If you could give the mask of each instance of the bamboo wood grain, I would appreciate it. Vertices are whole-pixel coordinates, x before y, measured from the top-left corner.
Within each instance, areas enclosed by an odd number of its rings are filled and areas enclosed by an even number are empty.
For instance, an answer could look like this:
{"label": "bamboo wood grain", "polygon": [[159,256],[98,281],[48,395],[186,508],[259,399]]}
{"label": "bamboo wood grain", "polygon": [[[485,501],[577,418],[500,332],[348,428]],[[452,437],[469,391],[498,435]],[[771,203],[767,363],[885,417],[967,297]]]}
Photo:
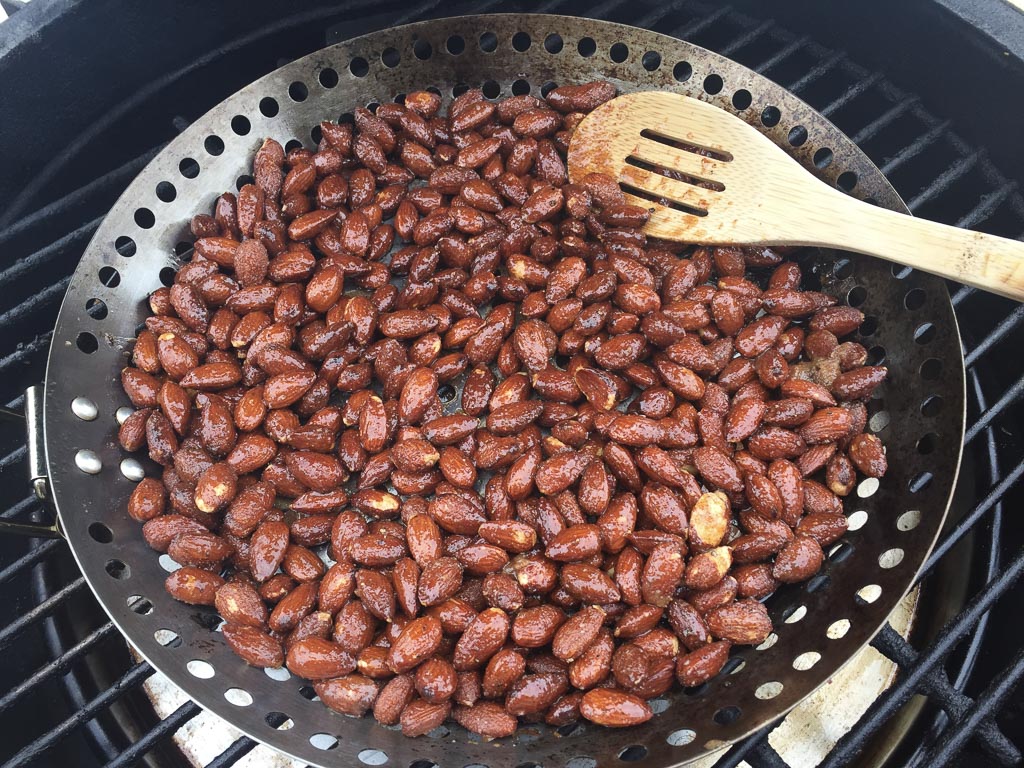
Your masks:
{"label": "bamboo wood grain", "polygon": [[[628,194],[630,201],[653,211],[645,231],[653,237],[704,244],[823,246],[869,254],[1024,302],[1024,243],[914,218],[858,201],[814,177],[768,138],[734,115],[699,100],[668,92],[641,92],[617,97],[590,113],[576,129],[568,153],[570,179],[576,183],[592,171],[608,174],[646,197]],[[657,172],[658,167],[677,172],[677,179]],[[653,199],[662,198],[679,205],[669,208]],[[707,212],[699,216],[676,208]]]}

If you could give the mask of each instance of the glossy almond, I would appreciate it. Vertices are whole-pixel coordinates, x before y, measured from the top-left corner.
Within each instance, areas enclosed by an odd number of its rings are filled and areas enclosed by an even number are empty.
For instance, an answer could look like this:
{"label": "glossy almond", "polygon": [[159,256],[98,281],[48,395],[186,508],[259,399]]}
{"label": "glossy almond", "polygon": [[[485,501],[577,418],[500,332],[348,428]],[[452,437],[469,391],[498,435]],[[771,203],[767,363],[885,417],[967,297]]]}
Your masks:
{"label": "glossy almond", "polygon": [[580,610],[559,627],[552,641],[552,651],[556,657],[571,662],[580,656],[596,639],[605,618],[605,612],[598,606],[589,606]]}
{"label": "glossy almond", "polygon": [[572,452],[565,452],[552,457],[540,465],[535,480],[538,491],[546,495],[554,495],[564,490],[577,480],[590,461],[590,457]]}
{"label": "glossy almond", "polygon": [[468,707],[455,707],[452,714],[453,719],[469,731],[488,739],[500,738],[510,736],[517,730],[517,719],[498,703],[486,701],[482,701]]}
{"label": "glossy almond", "polygon": [[247,627],[263,627],[266,623],[267,611],[262,599],[252,586],[244,582],[229,582],[218,589],[214,600],[214,604],[224,621],[234,625],[243,625]]}
{"label": "glossy almond", "polygon": [[360,674],[346,674],[346,675],[315,683],[313,687],[316,693],[327,707],[339,713],[353,717],[361,717],[373,706],[378,694],[378,684],[370,678]]}
{"label": "glossy almond", "polygon": [[451,710],[450,702],[431,703],[421,699],[414,699],[403,710],[400,717],[401,729],[404,736],[415,737],[425,735],[439,726],[446,720]]}
{"label": "glossy almond", "polygon": [[600,605],[615,602],[621,597],[619,590],[607,574],[591,565],[576,563],[570,563],[563,566],[561,573],[561,583],[568,591],[584,601]]}
{"label": "glossy almond", "polygon": [[709,630],[713,636],[739,644],[757,645],[764,641],[772,629],[771,621],[763,604],[754,600],[742,600],[714,609],[708,613],[707,620]]}
{"label": "glossy almond", "polygon": [[485,663],[501,646],[506,640],[510,627],[509,616],[499,609],[489,608],[479,614],[469,625],[456,644],[454,652],[454,663],[457,670],[466,670],[476,668]]}
{"label": "glossy almond", "polygon": [[214,605],[217,590],[224,584],[224,580],[219,576],[206,570],[189,566],[185,566],[175,571],[168,576],[165,583],[165,588],[170,595],[179,601],[194,605]]}
{"label": "glossy almond", "polygon": [[293,674],[312,680],[325,680],[349,674],[355,669],[355,658],[331,641],[316,637],[310,637],[295,643],[287,652],[286,665]]}
{"label": "glossy almond", "polygon": [[482,693],[489,698],[497,698],[505,695],[511,685],[525,673],[526,667],[526,661],[522,654],[510,648],[506,648],[498,651],[489,661],[484,672],[482,682]]}
{"label": "glossy almond", "polygon": [[720,640],[692,650],[678,658],[676,666],[676,674],[681,685],[685,687],[696,687],[707,681],[719,673],[729,658],[730,641]]}
{"label": "glossy almond", "polygon": [[424,606],[431,606],[439,604],[456,594],[462,584],[463,576],[463,568],[456,558],[449,557],[441,557],[426,563],[423,567],[419,580],[418,593],[419,602]]}
{"label": "glossy almond", "polygon": [[427,616],[410,621],[405,627],[388,652],[388,666],[398,675],[416,668],[419,663],[428,658],[436,652],[442,641],[442,624],[436,617]]}
{"label": "glossy almond", "polygon": [[568,680],[565,672],[539,672],[532,674],[526,674],[513,683],[506,697],[505,702],[506,709],[513,715],[531,715],[544,711],[554,703],[556,699],[568,690]]}
{"label": "glossy almond", "polygon": [[861,434],[854,437],[849,446],[849,457],[861,472],[870,477],[881,477],[887,472],[887,460],[884,447],[877,436],[869,434]]}
{"label": "glossy almond", "polygon": [[784,583],[794,583],[806,580],[816,573],[821,567],[824,557],[821,547],[817,540],[806,536],[797,536],[781,550],[777,556],[771,573],[775,578]]}
{"label": "glossy almond", "polygon": [[166,506],[166,491],[161,482],[153,478],[144,478],[133,490],[129,500],[127,510],[130,517],[141,523],[151,520],[163,514]]}
{"label": "glossy almond", "polygon": [[591,557],[599,552],[601,548],[601,542],[600,529],[595,525],[578,525],[567,528],[556,535],[548,545],[545,551],[546,556],[553,560],[566,562],[584,560]]}
{"label": "glossy almond", "polygon": [[270,578],[277,570],[283,561],[289,542],[289,532],[287,526],[280,522],[265,522],[258,527],[253,534],[249,550],[250,571],[256,580],[262,582]]}
{"label": "glossy almond", "polygon": [[672,599],[676,588],[682,579],[685,566],[682,553],[679,549],[671,544],[659,544],[649,555],[643,569],[641,584],[645,602],[658,607],[666,607]]}
{"label": "glossy almond", "polygon": [[280,642],[264,632],[254,627],[228,623],[223,626],[221,631],[225,641],[234,653],[252,666],[266,668],[277,668],[283,666],[285,659],[283,649]]}
{"label": "glossy almond", "polygon": [[581,701],[580,712],[587,720],[606,727],[626,727],[642,724],[653,717],[653,713],[648,705],[639,697],[623,691],[607,688],[598,688],[585,693]]}

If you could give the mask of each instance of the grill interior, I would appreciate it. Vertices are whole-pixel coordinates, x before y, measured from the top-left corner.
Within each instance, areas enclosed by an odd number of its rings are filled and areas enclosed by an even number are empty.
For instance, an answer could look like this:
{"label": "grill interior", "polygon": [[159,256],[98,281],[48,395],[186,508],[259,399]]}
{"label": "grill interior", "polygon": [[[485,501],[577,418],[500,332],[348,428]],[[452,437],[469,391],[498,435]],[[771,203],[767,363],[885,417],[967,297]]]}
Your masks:
{"label": "grill interior", "polygon": [[[182,18],[179,33],[204,52],[197,56],[156,54],[163,77],[149,78],[141,92],[125,86],[131,61],[115,59],[102,64],[120,95],[106,94],[100,84],[86,95],[66,84],[48,93],[77,127],[72,140],[55,142],[44,124],[37,131],[48,150],[24,146],[0,190],[0,285],[0,363],[2,402],[18,410],[24,387],[42,380],[52,323],[78,257],[114,199],[164,142],[223,97],[292,58],[365,31],[429,17],[499,10],[498,2],[400,4],[351,2],[277,19],[270,4],[254,4],[244,23],[223,32],[223,19],[197,29]],[[921,619],[909,645],[891,630],[881,632],[873,644],[902,668],[899,680],[832,752],[825,765],[844,765],[876,748],[915,692],[926,695],[924,713],[892,758],[894,765],[941,763],[961,751],[974,764],[1013,764],[1021,755],[1007,737],[1019,723],[1019,703],[1012,692],[1024,669],[1024,654],[1014,632],[1024,529],[1009,511],[1021,503],[1022,445],[1019,434],[1024,376],[1011,356],[1021,339],[1024,307],[958,286],[951,287],[964,341],[968,373],[967,468],[960,481],[965,516],[952,522],[925,570]],[[813,33],[789,31],[789,24],[752,15],[743,8],[696,3],[607,0],[588,8],[564,0],[522,10],[575,13],[646,27],[690,41],[730,57],[784,85],[835,122],[881,167],[917,215],[1011,237],[1024,236],[1024,203],[1015,176],[976,132],[968,143],[960,131],[971,115],[946,111],[949,105],[904,90],[882,71],[859,64],[858,47],[825,47]],[[190,701],[165,720],[157,721],[139,687],[153,670],[131,660],[119,635],[95,603],[62,542],[0,538],[0,645],[8,660],[0,671],[0,716],[13,725],[0,749],[3,764],[182,765],[170,736],[200,712]],[[48,514],[34,499],[24,475],[26,452],[22,427],[15,423],[0,431],[0,483],[6,520],[45,519]],[[719,765],[784,766],[763,732],[734,747]],[[45,25],[43,6],[18,13],[8,24],[44,25],[41,36],[51,46],[75,44],[55,22]],[[46,72],[33,70],[33,82],[2,80],[11,104],[33,96]],[[98,14],[117,14],[112,37],[129,33],[139,11],[101,2]],[[243,737],[217,759],[215,765],[232,765],[255,745]],[[971,564],[949,584],[941,566],[956,557]],[[968,602],[958,615],[948,597],[958,589]],[[0,46],[0,73],[12,60]]]}

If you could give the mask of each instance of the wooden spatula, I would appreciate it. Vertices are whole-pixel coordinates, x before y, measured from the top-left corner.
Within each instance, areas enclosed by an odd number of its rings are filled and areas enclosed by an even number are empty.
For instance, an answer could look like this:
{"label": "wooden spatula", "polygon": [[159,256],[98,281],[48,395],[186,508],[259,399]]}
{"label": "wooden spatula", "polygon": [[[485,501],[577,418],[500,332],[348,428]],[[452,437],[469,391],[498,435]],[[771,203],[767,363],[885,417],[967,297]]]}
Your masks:
{"label": "wooden spatula", "polygon": [[577,127],[568,152],[570,180],[577,182],[592,171],[607,174],[617,179],[631,201],[653,211],[645,231],[653,237],[703,244],[825,246],[872,255],[1022,301],[1024,297],[1024,243],[913,218],[858,201],[814,177],[765,136],[739,118],[710,104],[678,94],[652,91],[622,95],[593,110]]}

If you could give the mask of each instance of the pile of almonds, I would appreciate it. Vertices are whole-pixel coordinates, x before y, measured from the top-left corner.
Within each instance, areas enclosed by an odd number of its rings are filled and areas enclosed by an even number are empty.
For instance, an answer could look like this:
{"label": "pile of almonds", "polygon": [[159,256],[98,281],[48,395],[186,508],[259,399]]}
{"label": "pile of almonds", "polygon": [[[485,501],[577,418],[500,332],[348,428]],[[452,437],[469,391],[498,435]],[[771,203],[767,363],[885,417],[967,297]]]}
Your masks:
{"label": "pile of almonds", "polygon": [[225,642],[251,666],[286,668],[311,681],[323,704],[346,715],[365,715],[417,737],[451,719],[486,738],[509,736],[520,723],[635,725],[653,716],[646,701],[679,686],[698,686],[720,672],[733,644],[761,644],[773,628],[762,601],[782,583],[801,582],[819,571],[825,548],[847,530],[842,501],[862,475],[880,477],[887,469],[884,448],[865,428],[865,401],[887,372],[867,364],[864,346],[840,339],[858,329],[863,314],[823,293],[801,290],[801,269],[779,249],[689,248],[644,238],[648,209],[629,204],[613,179],[595,174],[568,184],[565,151],[582,115],[616,94],[609,83],[596,82],[493,102],[474,89],[457,97],[443,117],[439,96],[425,91],[354,115],[354,125],[324,122],[320,148],[288,151],[268,139],[254,157],[254,182],[217,199],[214,214],[194,216],[195,253],[168,288],[157,289],[121,383],[137,410],[121,425],[120,442],[129,452],[146,448],[164,474],[138,483],[127,508],[151,546],[180,564],[165,586],[180,601],[217,608]]}

